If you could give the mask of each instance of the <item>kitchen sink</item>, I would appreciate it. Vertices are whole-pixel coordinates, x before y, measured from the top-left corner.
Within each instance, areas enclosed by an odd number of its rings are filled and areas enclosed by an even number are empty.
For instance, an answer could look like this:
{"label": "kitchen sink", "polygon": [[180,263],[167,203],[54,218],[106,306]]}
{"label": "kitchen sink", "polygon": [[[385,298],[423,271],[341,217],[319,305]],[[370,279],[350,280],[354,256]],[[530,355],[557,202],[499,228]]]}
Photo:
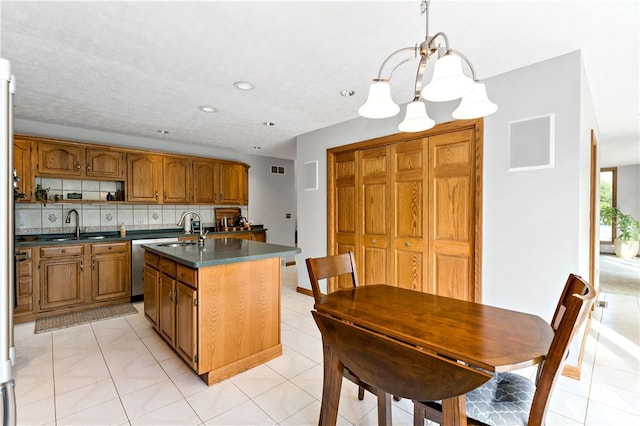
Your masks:
{"label": "kitchen sink", "polygon": [[102,235],[98,236],[89,236],[85,238],[95,240],[107,238],[106,236]]}
{"label": "kitchen sink", "polygon": [[65,241],[74,240],[77,238],[73,237],[64,237],[60,238],[52,238],[48,240],[50,241]]}
{"label": "kitchen sink", "polygon": [[197,244],[197,242],[195,241],[181,241],[179,242],[171,242],[158,244],[158,247],[178,247],[191,246]]}

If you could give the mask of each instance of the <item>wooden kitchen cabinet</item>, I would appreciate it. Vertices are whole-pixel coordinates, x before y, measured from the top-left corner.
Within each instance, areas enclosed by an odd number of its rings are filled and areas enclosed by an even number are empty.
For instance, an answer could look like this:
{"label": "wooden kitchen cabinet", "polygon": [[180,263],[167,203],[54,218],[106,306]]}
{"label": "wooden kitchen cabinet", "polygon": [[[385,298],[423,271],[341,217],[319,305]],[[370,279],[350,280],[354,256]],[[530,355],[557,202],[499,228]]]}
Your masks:
{"label": "wooden kitchen cabinet", "polygon": [[216,160],[200,159],[194,159],[192,163],[193,173],[193,203],[214,204],[217,200],[218,168],[218,163]]}
{"label": "wooden kitchen cabinet", "polygon": [[130,296],[130,251],[128,242],[119,242],[115,243],[108,243],[92,244],[91,251],[91,285],[92,289],[91,296],[91,301],[100,301],[118,298],[123,298],[123,301],[127,301]]}
{"label": "wooden kitchen cabinet", "polygon": [[126,155],[124,151],[93,148],[86,148],[86,167],[85,174],[87,178],[94,179],[107,179],[115,181],[124,181],[126,176]]}
{"label": "wooden kitchen cabinet", "polygon": [[81,178],[84,174],[82,169],[85,162],[85,148],[78,145],[60,142],[54,142],[39,140],[36,146],[36,156],[37,160],[36,167],[38,176],[67,177]]}
{"label": "wooden kitchen cabinet", "polygon": [[163,156],[163,203],[188,203],[192,201],[191,180],[192,182],[192,166],[191,159],[183,157]]}
{"label": "wooden kitchen cabinet", "polygon": [[24,197],[16,201],[21,202],[33,201],[34,181],[34,176],[32,166],[32,158],[33,154],[32,149],[32,145],[31,140],[17,136],[14,139],[13,161],[16,174],[19,180],[17,183],[18,192],[24,194]]}
{"label": "wooden kitchen cabinet", "polygon": [[[328,150],[328,254],[336,254],[354,251],[361,285],[386,283],[400,287],[471,301],[481,301],[482,169],[482,120],[469,120],[440,124],[427,132],[392,135]],[[345,284],[337,278],[328,282],[329,292],[341,287]]]}
{"label": "wooden kitchen cabinet", "polygon": [[145,250],[144,258],[145,262],[143,272],[144,312],[145,316],[157,330],[159,323],[159,315],[160,309],[159,305],[160,277],[159,265],[160,257]]}
{"label": "wooden kitchen cabinet", "polygon": [[59,246],[46,246],[40,247],[39,273],[40,277],[40,309],[44,311],[59,308],[63,308],[85,303],[85,296],[84,249],[84,245],[61,245]]}
{"label": "wooden kitchen cabinet", "polygon": [[191,368],[197,369],[197,294],[197,290],[182,282],[178,282],[176,288],[175,325],[176,329],[175,336],[175,349]]}
{"label": "wooden kitchen cabinet", "polygon": [[244,194],[248,191],[245,188],[246,174],[248,174],[247,168],[243,163],[219,162],[219,178],[218,199],[217,203],[223,205],[240,205],[244,203],[246,198],[249,198]]}
{"label": "wooden kitchen cabinet", "polygon": [[162,156],[149,154],[141,154],[127,153],[127,201],[136,202],[157,203],[161,201],[160,194],[162,194],[162,181],[163,161]]}
{"label": "wooden kitchen cabinet", "polygon": [[159,293],[158,297],[159,303],[159,307],[158,330],[164,339],[173,346],[175,345],[174,336],[175,338],[175,301],[176,281],[174,277],[171,277],[165,274],[161,274],[159,281]]}
{"label": "wooden kitchen cabinet", "polygon": [[33,297],[34,264],[33,257],[33,248],[19,248],[16,251],[17,264],[16,262],[16,305],[14,308],[14,315],[20,316],[32,313],[34,304]]}

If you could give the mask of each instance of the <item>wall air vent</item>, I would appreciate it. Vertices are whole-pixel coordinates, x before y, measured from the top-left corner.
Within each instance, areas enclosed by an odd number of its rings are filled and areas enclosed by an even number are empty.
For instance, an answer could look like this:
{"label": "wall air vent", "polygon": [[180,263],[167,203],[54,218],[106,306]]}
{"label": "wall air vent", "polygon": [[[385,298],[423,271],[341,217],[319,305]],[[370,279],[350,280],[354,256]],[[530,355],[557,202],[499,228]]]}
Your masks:
{"label": "wall air vent", "polygon": [[271,165],[271,174],[285,175],[285,167],[281,166],[279,166]]}

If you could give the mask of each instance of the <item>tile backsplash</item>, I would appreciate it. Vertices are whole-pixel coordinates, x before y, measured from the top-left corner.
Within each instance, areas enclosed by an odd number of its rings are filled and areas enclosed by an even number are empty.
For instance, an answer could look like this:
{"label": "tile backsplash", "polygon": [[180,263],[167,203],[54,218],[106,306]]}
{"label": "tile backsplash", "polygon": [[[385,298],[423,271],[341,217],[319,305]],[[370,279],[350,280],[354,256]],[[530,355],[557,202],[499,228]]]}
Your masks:
{"label": "tile backsplash", "polygon": [[[50,199],[55,194],[63,195],[65,203],[49,201],[44,205],[39,202],[29,203],[17,203],[15,211],[15,231],[17,235],[48,233],[63,233],[72,232],[75,228],[75,217],[71,217],[71,223],[65,224],[64,220],[69,210],[75,209],[79,212],[81,232],[100,232],[117,231],[123,223],[128,230],[159,229],[175,229],[177,221],[185,211],[196,211],[201,215],[203,226],[214,226],[214,205],[169,205],[147,204],[126,204],[106,201],[108,193],[114,194],[117,189],[117,182],[92,181],[65,179],[42,179],[36,180],[45,188],[49,188]],[[68,192],[82,193],[83,203],[68,202],[67,197]],[[242,215],[247,216],[246,206],[236,206],[240,208]]]}

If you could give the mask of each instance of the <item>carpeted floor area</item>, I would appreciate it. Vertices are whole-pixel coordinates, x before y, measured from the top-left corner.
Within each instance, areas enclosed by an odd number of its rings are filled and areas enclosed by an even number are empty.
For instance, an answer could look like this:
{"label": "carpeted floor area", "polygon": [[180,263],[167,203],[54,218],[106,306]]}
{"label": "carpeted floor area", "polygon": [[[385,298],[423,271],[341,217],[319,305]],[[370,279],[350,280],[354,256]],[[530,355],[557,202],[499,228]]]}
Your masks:
{"label": "carpeted floor area", "polygon": [[614,255],[600,254],[600,291],[610,293],[640,297],[640,258],[628,259],[623,259]]}
{"label": "carpeted floor area", "polygon": [[126,315],[135,314],[138,312],[134,306],[128,303],[126,304],[106,306],[88,310],[58,315],[46,318],[40,318],[35,321],[35,325],[34,334],[42,333],[88,323]]}

